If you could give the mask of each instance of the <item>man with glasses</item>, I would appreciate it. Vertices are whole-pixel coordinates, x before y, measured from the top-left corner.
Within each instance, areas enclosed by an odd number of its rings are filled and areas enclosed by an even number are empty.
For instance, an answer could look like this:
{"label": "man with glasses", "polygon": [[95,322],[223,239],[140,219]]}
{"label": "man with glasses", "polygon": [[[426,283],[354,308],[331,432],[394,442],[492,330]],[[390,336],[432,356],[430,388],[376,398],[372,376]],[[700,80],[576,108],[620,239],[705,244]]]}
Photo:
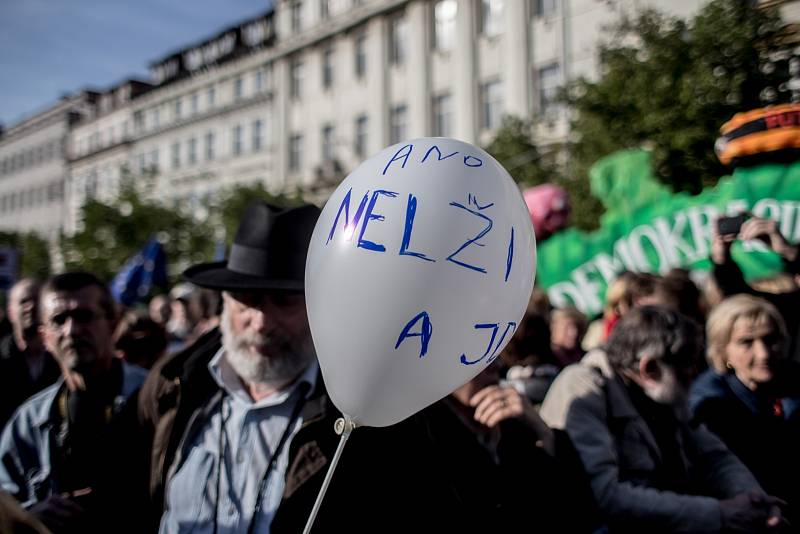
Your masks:
{"label": "man with glasses", "polygon": [[[94,275],[84,272],[71,272],[55,276],[45,283],[40,292],[41,335],[45,346],[58,363],[62,376],[57,382],[25,402],[7,425],[0,438],[0,486],[51,529],[58,532],[96,531],[121,506],[132,505],[138,489],[144,491],[145,483],[136,484],[136,449],[132,448],[135,426],[135,403],[128,402],[144,381],[145,371],[114,357],[113,335],[118,317],[109,290]],[[135,521],[124,521],[114,531],[134,531]]]}

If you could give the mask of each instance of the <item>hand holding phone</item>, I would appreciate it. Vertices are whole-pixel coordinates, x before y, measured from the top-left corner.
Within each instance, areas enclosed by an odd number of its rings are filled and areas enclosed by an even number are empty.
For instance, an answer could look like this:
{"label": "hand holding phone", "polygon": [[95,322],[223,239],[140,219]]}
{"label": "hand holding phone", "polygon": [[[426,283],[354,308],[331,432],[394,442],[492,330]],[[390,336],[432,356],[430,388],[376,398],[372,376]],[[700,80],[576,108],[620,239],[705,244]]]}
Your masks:
{"label": "hand holding phone", "polygon": [[747,218],[744,213],[732,216],[722,216],[717,219],[717,230],[720,236],[736,236],[740,233],[742,226]]}

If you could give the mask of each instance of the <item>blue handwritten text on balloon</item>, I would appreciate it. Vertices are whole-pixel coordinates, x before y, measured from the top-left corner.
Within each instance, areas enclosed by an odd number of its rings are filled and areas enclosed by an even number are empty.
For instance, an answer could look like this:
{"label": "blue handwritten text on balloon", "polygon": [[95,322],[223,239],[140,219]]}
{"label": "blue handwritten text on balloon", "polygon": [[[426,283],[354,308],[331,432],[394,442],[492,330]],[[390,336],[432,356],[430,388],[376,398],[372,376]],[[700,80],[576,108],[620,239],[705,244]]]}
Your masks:
{"label": "blue handwritten text on balloon", "polygon": [[460,358],[460,362],[465,365],[474,365],[484,360],[488,356],[487,364],[491,363],[498,356],[499,350],[507,336],[510,330],[512,335],[516,328],[516,322],[508,322],[499,340],[495,345],[495,340],[500,327],[498,323],[485,323],[475,324],[474,327],[476,330],[483,329],[491,329],[491,335],[486,350],[482,356],[473,360],[468,359],[466,355],[462,354]]}
{"label": "blue handwritten text on balloon", "polygon": [[[393,199],[398,197],[398,192],[383,190],[367,191],[361,199],[352,220],[350,219],[351,208],[352,188],[343,197],[327,237],[326,246],[334,239],[340,219],[344,218],[344,239],[352,242],[352,237],[360,224],[360,231],[356,247],[378,253],[386,252],[386,245],[364,238],[370,221],[386,221],[386,216],[376,212],[376,204],[381,197]],[[448,262],[471,271],[486,274],[486,267],[470,263],[462,257],[465,250],[471,247],[482,247],[486,245],[481,240],[489,234],[493,227],[493,219],[483,212],[494,206],[493,202],[481,204],[475,195],[469,193],[466,204],[453,201],[448,204],[484,222],[477,234],[463,242],[456,250],[445,258]],[[411,250],[411,242],[419,200],[412,194],[408,195],[402,236],[398,252],[398,256],[408,256],[433,263],[438,260],[423,252]],[[505,264],[505,281],[507,282],[511,272],[513,260],[515,234],[512,226]]]}
{"label": "blue handwritten text on balloon", "polygon": [[355,229],[358,225],[362,215],[368,199],[369,191],[365,193],[358,207],[351,225],[349,217],[349,212],[352,187],[346,194],[338,210],[329,234],[326,245],[332,240],[340,217],[344,211],[345,236],[348,241],[352,239]]}
{"label": "blue handwritten text on balloon", "polygon": [[394,199],[399,193],[385,190],[377,190],[374,191],[370,200],[359,236],[358,245],[359,248],[380,252],[385,252],[385,248],[383,245],[364,239],[364,234],[367,228],[369,221],[373,220],[382,221],[386,218],[382,215],[373,213],[377,200],[380,195],[384,195]]}
{"label": "blue handwritten text on balloon", "polygon": [[409,194],[407,203],[406,216],[403,236],[399,253],[400,256],[404,255],[416,257],[429,262],[435,262],[435,260],[426,256],[425,254],[408,250],[409,249],[417,203],[415,195]]}
{"label": "blue handwritten text on balloon", "polygon": [[[409,337],[420,337],[420,348],[419,357],[421,358],[425,356],[427,352],[429,343],[432,336],[433,330],[429,315],[426,311],[422,311],[409,321],[402,330],[395,345],[395,351],[399,348],[402,342]],[[412,328],[421,321],[419,332],[411,332]]]}
{"label": "blue handwritten text on balloon", "polygon": [[456,202],[451,202],[450,205],[466,211],[471,214],[487,222],[485,227],[476,235],[464,243],[445,260],[455,264],[485,274],[486,270],[485,268],[469,264],[455,258],[461,251],[472,245],[483,247],[485,245],[479,241],[492,229],[493,223],[492,219],[480,212],[493,206],[493,203],[482,206],[478,203],[477,198],[470,194],[468,197],[468,205],[473,205],[477,211]]}
{"label": "blue handwritten text on balloon", "polygon": [[512,267],[514,248],[514,228],[512,225],[511,230],[511,234],[509,242],[507,258],[506,269],[504,280],[507,283]]}
{"label": "blue handwritten text on balloon", "polygon": [[[406,165],[414,150],[414,145],[408,143],[397,150],[386,164],[381,175],[386,175],[393,163],[400,162],[400,169],[405,169]],[[459,153],[458,150],[447,155],[443,155],[442,151],[438,146],[434,144],[426,151],[420,162],[422,164],[426,163],[430,155],[435,151],[437,155],[436,159],[431,161],[443,161]],[[483,163],[482,159],[472,155],[463,155],[463,164],[467,167],[474,168],[481,167]]]}

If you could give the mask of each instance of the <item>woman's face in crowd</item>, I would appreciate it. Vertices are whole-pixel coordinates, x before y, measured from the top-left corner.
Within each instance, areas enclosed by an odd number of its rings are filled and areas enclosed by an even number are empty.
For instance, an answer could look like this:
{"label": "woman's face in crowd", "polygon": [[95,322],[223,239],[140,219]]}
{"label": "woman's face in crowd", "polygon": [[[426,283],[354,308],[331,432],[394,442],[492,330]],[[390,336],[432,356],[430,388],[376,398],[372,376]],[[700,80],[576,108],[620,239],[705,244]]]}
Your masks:
{"label": "woman's face in crowd", "polygon": [[554,315],[551,324],[551,343],[553,346],[571,350],[577,348],[580,343],[580,327],[574,320],[567,316],[561,315]]}
{"label": "woman's face in crowd", "polygon": [[746,317],[739,317],[733,324],[730,339],[726,347],[727,364],[735,373],[737,377],[745,386],[754,391],[760,386],[769,383],[773,378],[777,364],[784,356],[784,340],[778,329],[771,320],[761,321]]}

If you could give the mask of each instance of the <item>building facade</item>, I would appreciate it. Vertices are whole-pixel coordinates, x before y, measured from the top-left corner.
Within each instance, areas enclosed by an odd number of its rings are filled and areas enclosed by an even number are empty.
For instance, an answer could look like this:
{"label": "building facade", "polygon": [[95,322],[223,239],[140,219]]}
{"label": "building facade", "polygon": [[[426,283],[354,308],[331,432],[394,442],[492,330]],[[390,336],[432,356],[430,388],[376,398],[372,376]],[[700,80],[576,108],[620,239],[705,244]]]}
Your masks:
{"label": "building facade", "polygon": [[69,174],[66,185],[65,208],[62,221],[65,232],[70,235],[80,228],[80,208],[88,198],[109,201],[115,197],[122,180],[131,173],[133,136],[132,100],[152,88],[149,84],[135,80],[128,80],[96,96],[94,105],[76,118],[71,127],[67,149],[69,165]]}
{"label": "building facade", "polygon": [[[604,27],[625,12],[651,6],[684,17],[697,10],[704,0],[675,0],[668,3],[646,0],[277,0],[272,10],[152,63],[149,83],[127,82],[97,96],[79,121],[61,123],[40,139],[62,139],[61,147],[69,146],[69,182],[65,181],[64,156],[35,170],[28,154],[38,142],[26,122],[11,128],[0,140],[1,172],[18,177],[0,182],[0,226],[64,228],[70,233],[80,227],[78,211],[86,196],[111,197],[122,178],[154,177],[156,197],[200,206],[200,200],[214,200],[223,187],[260,182],[273,193],[319,190],[315,200],[323,201],[329,188],[370,155],[395,142],[421,136],[449,136],[480,145],[489,142],[505,114],[539,119],[538,138],[544,143],[562,142],[568,134],[566,111],[555,101],[559,88],[580,76],[597,77],[597,51]],[[66,210],[49,210],[39,197],[49,198],[49,183],[68,184],[54,187],[52,197],[67,193]],[[67,104],[60,104],[44,115],[55,114]],[[21,183],[36,184],[30,194]],[[71,126],[69,144],[62,141]]]}
{"label": "building facade", "polygon": [[34,231],[52,241],[56,239],[63,225],[66,188],[69,172],[67,153],[70,129],[80,116],[89,110],[97,94],[90,92],[83,92],[63,99],[56,104],[17,123],[4,132],[0,140],[0,231]]}
{"label": "building facade", "polygon": [[[619,15],[618,11],[648,5],[642,1],[611,3],[584,0],[280,0],[273,11],[151,65],[154,88],[132,102],[134,140],[130,166],[136,172],[156,171],[160,195],[196,203],[201,199],[212,199],[221,188],[235,184],[261,182],[275,194],[313,189],[316,184],[333,184],[368,156],[400,140],[422,136],[450,136],[474,143],[487,143],[506,114],[523,117],[548,116],[542,136],[545,141],[564,140],[567,120],[554,99],[559,88],[578,75],[591,75],[596,71],[595,54],[602,25]],[[698,0],[680,0],[670,3],[670,9],[683,16],[698,6]]]}

